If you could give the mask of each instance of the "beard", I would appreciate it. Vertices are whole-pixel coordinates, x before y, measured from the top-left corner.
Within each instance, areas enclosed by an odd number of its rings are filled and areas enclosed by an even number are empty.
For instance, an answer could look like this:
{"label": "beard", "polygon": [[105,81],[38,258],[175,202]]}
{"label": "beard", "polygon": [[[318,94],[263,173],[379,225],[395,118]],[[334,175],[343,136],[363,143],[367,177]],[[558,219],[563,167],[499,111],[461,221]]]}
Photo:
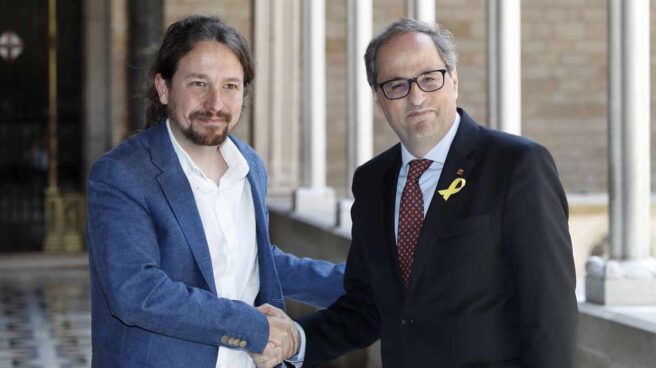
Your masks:
{"label": "beard", "polygon": [[[232,115],[228,113],[220,111],[219,112],[203,111],[199,110],[191,112],[188,116],[191,125],[183,129],[180,124],[175,118],[174,112],[176,108],[174,104],[169,103],[168,108],[168,115],[170,120],[180,128],[184,136],[190,141],[195,144],[203,146],[218,146],[224,143],[228,135],[230,122],[232,121]],[[195,123],[199,120],[209,120],[211,119],[219,119],[225,123],[220,126],[205,126]]]}

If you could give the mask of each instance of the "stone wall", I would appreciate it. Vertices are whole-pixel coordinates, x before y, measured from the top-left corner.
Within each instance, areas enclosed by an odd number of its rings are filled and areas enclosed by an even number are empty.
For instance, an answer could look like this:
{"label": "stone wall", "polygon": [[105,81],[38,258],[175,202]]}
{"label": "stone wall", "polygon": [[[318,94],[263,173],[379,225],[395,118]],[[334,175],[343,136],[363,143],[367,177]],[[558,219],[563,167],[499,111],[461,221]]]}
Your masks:
{"label": "stone wall", "polygon": [[[570,193],[588,193],[605,192],[607,185],[607,125],[606,121],[607,79],[607,25],[606,2],[595,0],[525,0],[521,2],[522,60],[522,104],[523,134],[547,146],[556,160],[566,191]],[[347,29],[346,0],[326,0],[327,148],[327,183],[343,195],[350,186],[346,163],[347,158],[346,43]],[[483,125],[486,120],[486,57],[485,0],[436,0],[437,19],[455,35],[460,58],[458,69],[460,80],[459,104]],[[165,0],[165,24],[169,23],[182,16],[194,13],[218,14],[252,41],[252,2],[237,0]],[[374,33],[394,19],[403,16],[405,9],[404,0],[374,0]],[[374,152],[379,153],[398,141],[378,111],[376,110],[374,128]],[[237,130],[238,135],[248,140],[250,136],[249,110],[247,109]],[[651,1],[652,39],[656,39],[656,3]],[[652,47],[652,91],[656,85],[656,48]],[[656,172],[656,157],[652,148],[652,178]],[[652,93],[652,111],[656,111],[656,93]],[[656,137],[656,129],[652,128],[652,137]],[[656,118],[652,112],[652,123]]]}
{"label": "stone wall", "polygon": [[[606,190],[606,15],[605,1],[548,1],[527,0],[522,2],[522,114],[524,135],[545,144],[552,152],[560,170],[564,186],[568,192],[600,192]],[[459,56],[459,104],[484,125],[486,121],[486,20],[484,0],[437,0],[436,5],[437,20],[455,35]],[[346,0],[330,1],[327,11],[327,109],[328,169],[328,183],[344,195],[351,181],[346,176],[347,132],[346,111]],[[394,19],[404,15],[404,1],[374,0],[374,28],[376,32]],[[374,152],[379,153],[398,141],[378,111],[376,110],[374,128]]]}
{"label": "stone wall", "polygon": [[607,46],[606,1],[566,0],[549,1],[531,1],[522,8],[522,39],[523,123],[524,135],[541,142],[550,149],[558,165],[566,192],[597,192],[606,190],[607,175],[606,122],[607,69],[606,52]]}

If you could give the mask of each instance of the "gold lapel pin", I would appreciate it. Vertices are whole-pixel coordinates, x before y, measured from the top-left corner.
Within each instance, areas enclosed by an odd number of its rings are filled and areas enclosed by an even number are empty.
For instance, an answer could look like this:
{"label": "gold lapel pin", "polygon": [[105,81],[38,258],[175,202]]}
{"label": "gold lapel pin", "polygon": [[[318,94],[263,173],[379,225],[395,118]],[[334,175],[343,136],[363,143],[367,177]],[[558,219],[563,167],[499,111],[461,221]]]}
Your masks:
{"label": "gold lapel pin", "polygon": [[459,176],[463,175],[464,172],[465,171],[461,168],[457,170],[457,175],[459,175]]}
{"label": "gold lapel pin", "polygon": [[459,192],[466,184],[466,180],[463,178],[456,178],[450,185],[447,189],[439,190],[438,192],[444,199],[446,201],[453,195]]}

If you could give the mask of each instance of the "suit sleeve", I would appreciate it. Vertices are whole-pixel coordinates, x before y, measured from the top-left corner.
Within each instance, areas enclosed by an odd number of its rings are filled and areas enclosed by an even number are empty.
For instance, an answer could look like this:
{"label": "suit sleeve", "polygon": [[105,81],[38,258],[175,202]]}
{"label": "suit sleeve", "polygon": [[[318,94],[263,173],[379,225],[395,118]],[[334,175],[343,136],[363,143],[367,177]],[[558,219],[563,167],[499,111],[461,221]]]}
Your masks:
{"label": "suit sleeve", "polygon": [[88,214],[87,237],[91,266],[95,271],[97,278],[112,314],[128,326],[135,326],[160,334],[201,343],[218,346],[223,335],[231,336],[247,341],[247,351],[262,352],[268,339],[269,332],[267,320],[260,312],[245,303],[217,297],[207,290],[190,286],[170,278],[160,267],[160,248],[151,213],[145,199],[143,186],[138,178],[124,163],[103,157],[93,168],[90,175],[88,189]]}
{"label": "suit sleeve", "polygon": [[335,302],[340,296],[344,294],[343,283],[345,263],[336,264],[326,261],[307,258],[300,258],[288,253],[285,253],[275,246],[271,246],[283,293],[285,297],[307,304],[313,305],[318,307],[325,308]]}
{"label": "suit sleeve", "polygon": [[571,241],[568,228],[568,206],[553,159],[545,148],[536,144],[529,144],[524,149],[513,172],[504,207],[503,227],[504,241],[508,246],[512,264],[515,272],[518,291],[522,353],[524,367],[544,368],[553,367],[572,368],[574,363],[577,305],[575,294],[575,274]]}
{"label": "suit sleeve", "polygon": [[[315,306],[325,308],[337,300],[344,292],[343,286],[344,264],[335,264],[326,261],[307,258],[300,258],[283,251],[271,244],[271,252],[284,297]],[[269,219],[268,211],[265,205],[267,197],[267,174],[261,159],[248,147],[244,147],[248,152],[249,161],[257,191],[260,196],[260,201],[264,215],[264,222],[268,229]],[[267,235],[266,241],[268,242],[268,230]]]}
{"label": "suit sleeve", "polygon": [[358,201],[358,175],[357,170],[354,179],[353,191],[355,200],[351,212],[353,221],[351,246],[347,260],[344,281],[345,294],[327,309],[300,318],[299,322],[305,331],[307,342],[304,367],[310,366],[333,359],[355,349],[367,347],[376,341],[380,336],[380,318],[371,290],[363,249],[364,244],[361,240],[360,229],[357,219],[364,215],[361,211],[362,204]]}

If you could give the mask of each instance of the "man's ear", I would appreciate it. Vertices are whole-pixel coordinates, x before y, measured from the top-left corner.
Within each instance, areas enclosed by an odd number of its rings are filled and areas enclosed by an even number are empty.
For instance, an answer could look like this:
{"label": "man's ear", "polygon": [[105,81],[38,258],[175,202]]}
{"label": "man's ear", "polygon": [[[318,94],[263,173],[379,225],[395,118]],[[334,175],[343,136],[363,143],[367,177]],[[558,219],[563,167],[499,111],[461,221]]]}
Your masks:
{"label": "man's ear", "polygon": [[157,73],[154,80],[155,87],[158,93],[160,102],[164,105],[167,105],[169,96],[168,95],[168,88],[166,80],[162,77],[160,73]]}
{"label": "man's ear", "polygon": [[458,77],[457,70],[455,67],[454,69],[450,71],[451,78],[453,82],[453,85],[456,99],[458,96]]}
{"label": "man's ear", "polygon": [[372,88],[371,90],[374,103],[376,109],[379,113],[383,114],[382,108],[381,108],[379,99],[378,95],[379,96],[376,89]]}

